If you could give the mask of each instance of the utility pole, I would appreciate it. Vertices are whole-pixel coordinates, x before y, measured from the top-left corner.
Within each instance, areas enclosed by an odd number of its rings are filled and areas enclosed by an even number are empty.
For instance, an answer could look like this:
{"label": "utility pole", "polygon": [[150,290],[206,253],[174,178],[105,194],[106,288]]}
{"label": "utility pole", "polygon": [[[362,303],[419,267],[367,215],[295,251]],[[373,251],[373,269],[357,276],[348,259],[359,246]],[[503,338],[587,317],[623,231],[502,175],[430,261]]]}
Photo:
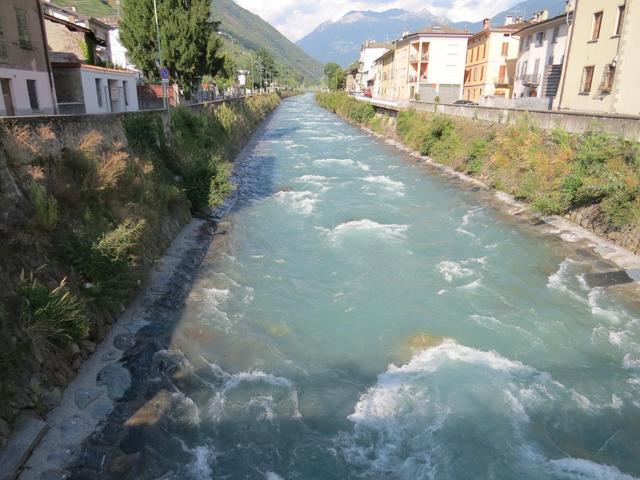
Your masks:
{"label": "utility pole", "polygon": [[[156,28],[157,39],[158,61],[158,68],[159,72],[163,67],[162,62],[162,57],[160,37],[160,30],[157,11],[157,1],[153,0],[154,12]],[[162,84],[163,94],[163,108],[168,109],[167,93],[168,87],[168,82],[163,80]]]}

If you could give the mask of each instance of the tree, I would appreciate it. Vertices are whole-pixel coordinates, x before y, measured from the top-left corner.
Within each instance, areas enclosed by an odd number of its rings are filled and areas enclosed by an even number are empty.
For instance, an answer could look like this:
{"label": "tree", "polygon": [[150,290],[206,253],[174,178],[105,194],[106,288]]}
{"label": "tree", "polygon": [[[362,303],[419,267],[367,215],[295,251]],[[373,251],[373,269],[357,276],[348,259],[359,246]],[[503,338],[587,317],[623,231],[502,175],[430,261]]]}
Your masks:
{"label": "tree", "polygon": [[[223,42],[217,34],[219,22],[211,20],[210,13],[209,0],[157,0],[158,20],[160,27],[160,41],[162,56],[159,63],[169,69],[173,78],[184,87],[189,87],[199,78],[205,75],[215,76],[225,64],[221,51]],[[120,27],[120,38],[134,64],[143,71],[147,78],[157,80],[159,69],[157,63],[158,59],[156,26],[152,0],[126,0],[123,5]]]}
{"label": "tree", "polygon": [[340,66],[336,63],[331,62],[326,64],[324,68],[324,73],[326,77],[328,88],[333,91],[344,89],[346,82],[345,73]]}
{"label": "tree", "polygon": [[263,48],[260,48],[256,54],[256,63],[257,77],[254,81],[258,81],[260,89],[261,88],[275,80],[278,72],[277,73],[276,62],[270,52]]}

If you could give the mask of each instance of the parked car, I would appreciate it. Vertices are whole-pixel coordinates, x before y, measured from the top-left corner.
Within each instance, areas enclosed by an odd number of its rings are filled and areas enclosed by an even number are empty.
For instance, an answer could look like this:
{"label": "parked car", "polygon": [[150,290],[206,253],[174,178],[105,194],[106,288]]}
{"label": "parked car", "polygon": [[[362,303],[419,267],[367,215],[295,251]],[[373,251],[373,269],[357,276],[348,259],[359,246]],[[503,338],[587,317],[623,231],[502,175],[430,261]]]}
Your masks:
{"label": "parked car", "polygon": [[367,98],[372,98],[372,94],[371,89],[367,89],[363,92],[363,96]]}
{"label": "parked car", "polygon": [[479,104],[469,100],[465,100],[461,99],[454,102],[453,101],[453,105],[467,105],[476,106]]}

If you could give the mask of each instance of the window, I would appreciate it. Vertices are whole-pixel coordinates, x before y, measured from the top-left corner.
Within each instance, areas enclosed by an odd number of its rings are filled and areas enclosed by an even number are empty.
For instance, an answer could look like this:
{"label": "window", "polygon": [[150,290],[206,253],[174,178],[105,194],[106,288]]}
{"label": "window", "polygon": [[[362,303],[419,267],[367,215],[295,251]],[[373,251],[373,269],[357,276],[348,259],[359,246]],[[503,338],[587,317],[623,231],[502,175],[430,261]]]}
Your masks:
{"label": "window", "polygon": [[98,107],[102,108],[103,106],[102,91],[102,83],[101,79],[95,79],[96,92],[97,94]]}
{"label": "window", "polygon": [[601,28],[603,16],[603,12],[601,10],[600,12],[596,12],[593,17],[593,26],[592,30],[591,41],[596,41],[599,39],[600,35]]}
{"label": "window", "polygon": [[580,93],[585,94],[590,93],[592,86],[594,71],[594,66],[585,66],[583,72]]}
{"label": "window", "polygon": [[32,48],[25,10],[20,9],[16,9],[16,17],[18,30],[19,44],[21,48],[30,49]]}
{"label": "window", "polygon": [[548,65],[553,65],[553,63],[554,57],[552,56],[551,55],[548,59]]}
{"label": "window", "polygon": [[484,43],[483,45],[483,49],[482,58],[484,59],[486,56],[486,45],[488,44]]}
{"label": "window", "polygon": [[476,55],[475,60],[477,61],[479,58],[480,48],[478,47],[476,47]]}
{"label": "window", "polygon": [[543,31],[541,32],[537,32],[536,35],[536,47],[539,47],[543,45],[544,39],[544,33]]}
{"label": "window", "polygon": [[482,66],[480,72],[480,81],[483,81],[484,77],[484,66]]}
{"label": "window", "polygon": [[123,97],[125,105],[126,106],[128,106],[129,105],[127,88],[128,88],[128,84],[127,80],[122,82],[123,86]]}
{"label": "window", "polygon": [[537,77],[539,73],[540,61],[539,57],[538,59],[535,60],[534,67],[534,71],[533,73],[534,77]]}
{"label": "window", "polygon": [[532,37],[530,34],[526,39],[526,49],[529,49],[532,41]]}
{"label": "window", "polygon": [[552,38],[552,43],[554,44],[558,43],[558,39],[560,30],[560,27],[555,27],[553,31]]}
{"label": "window", "polygon": [[499,68],[498,82],[501,84],[507,83],[506,78],[506,67],[505,65],[501,65]]}
{"label": "window", "polygon": [[607,64],[604,69],[602,81],[599,88],[600,93],[609,93],[612,91],[616,68],[613,64]]}
{"label": "window", "polygon": [[0,20],[0,62],[6,62],[8,61],[8,57],[7,44],[4,35],[1,18]]}
{"label": "window", "polygon": [[39,105],[37,91],[37,87],[36,80],[26,80],[27,87],[30,104],[32,111],[39,111]]}
{"label": "window", "polygon": [[503,57],[507,57],[508,56],[509,44],[508,42],[503,42],[502,45],[502,49],[501,54]]}
{"label": "window", "polygon": [[618,8],[618,15],[616,25],[615,35],[621,35],[624,18],[625,10],[625,5],[620,5]]}

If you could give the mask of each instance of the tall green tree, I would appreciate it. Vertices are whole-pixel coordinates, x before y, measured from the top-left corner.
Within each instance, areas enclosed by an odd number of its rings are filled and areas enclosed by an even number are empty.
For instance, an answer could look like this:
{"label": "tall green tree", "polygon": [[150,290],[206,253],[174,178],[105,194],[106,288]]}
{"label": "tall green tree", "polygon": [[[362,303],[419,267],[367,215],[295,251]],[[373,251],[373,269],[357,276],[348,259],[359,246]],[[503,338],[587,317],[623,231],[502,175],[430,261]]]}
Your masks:
{"label": "tall green tree", "polygon": [[[212,20],[209,0],[157,0],[158,20],[160,26],[161,64],[169,69],[173,78],[184,87],[191,86],[197,79],[207,75],[215,76],[223,67],[222,40],[217,34],[220,23]],[[120,23],[120,38],[123,45],[127,48],[131,61],[142,70],[147,78],[157,80],[159,76],[156,26],[152,0],[124,0],[122,8],[122,17]]]}
{"label": "tall green tree", "polygon": [[324,68],[324,74],[326,78],[328,88],[333,91],[344,89],[346,82],[345,73],[340,66],[336,63],[331,62],[326,64]]}
{"label": "tall green tree", "polygon": [[275,60],[269,51],[261,47],[256,54],[256,62],[257,78],[255,81],[259,82],[259,87],[265,87],[274,81],[277,77],[278,72]]}

